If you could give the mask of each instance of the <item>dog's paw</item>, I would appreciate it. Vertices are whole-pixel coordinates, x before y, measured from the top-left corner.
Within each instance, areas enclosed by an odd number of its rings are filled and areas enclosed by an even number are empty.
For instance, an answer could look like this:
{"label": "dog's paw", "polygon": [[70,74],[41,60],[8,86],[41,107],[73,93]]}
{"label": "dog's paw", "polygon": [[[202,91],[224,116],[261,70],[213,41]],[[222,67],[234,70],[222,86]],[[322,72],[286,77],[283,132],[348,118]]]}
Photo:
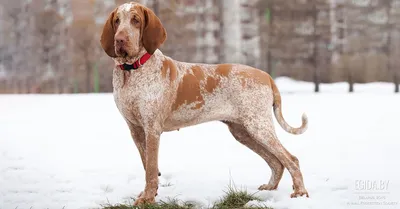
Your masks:
{"label": "dog's paw", "polygon": [[299,189],[301,190],[298,190],[291,194],[291,198],[295,198],[300,197],[305,195],[308,199],[309,197],[309,196],[308,192],[304,189]]}
{"label": "dog's paw", "polygon": [[133,205],[136,206],[138,206],[146,204],[154,204],[155,202],[155,197],[147,197],[143,195],[137,199],[134,203]]}
{"label": "dog's paw", "polygon": [[261,185],[258,189],[259,190],[274,190],[278,187],[277,186],[266,184]]}

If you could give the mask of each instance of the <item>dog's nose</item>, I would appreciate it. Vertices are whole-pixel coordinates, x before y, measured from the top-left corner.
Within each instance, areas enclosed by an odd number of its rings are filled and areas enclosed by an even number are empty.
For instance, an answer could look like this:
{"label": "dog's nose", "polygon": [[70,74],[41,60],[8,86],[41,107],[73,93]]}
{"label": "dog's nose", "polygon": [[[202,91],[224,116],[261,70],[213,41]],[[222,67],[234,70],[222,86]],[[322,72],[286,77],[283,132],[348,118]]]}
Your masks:
{"label": "dog's nose", "polygon": [[127,41],[126,40],[125,36],[120,33],[121,34],[116,35],[115,40],[117,41],[115,42],[119,44],[123,44]]}
{"label": "dog's nose", "polygon": [[119,44],[123,44],[125,41],[125,39],[121,37],[117,37],[116,40],[117,43]]}

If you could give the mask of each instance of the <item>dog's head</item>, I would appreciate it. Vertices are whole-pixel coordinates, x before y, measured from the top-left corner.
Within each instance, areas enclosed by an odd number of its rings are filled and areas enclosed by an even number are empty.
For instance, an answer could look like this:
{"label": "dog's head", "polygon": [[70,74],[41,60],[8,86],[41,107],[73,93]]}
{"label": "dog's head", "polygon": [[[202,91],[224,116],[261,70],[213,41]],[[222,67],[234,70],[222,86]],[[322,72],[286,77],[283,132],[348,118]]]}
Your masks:
{"label": "dog's head", "polygon": [[116,58],[118,57],[127,60],[136,56],[143,48],[152,55],[159,46],[164,43],[167,35],[166,31],[158,17],[148,8],[138,3],[132,2],[130,3],[126,3],[116,8],[109,16],[104,26],[100,41],[103,49],[111,57]]}

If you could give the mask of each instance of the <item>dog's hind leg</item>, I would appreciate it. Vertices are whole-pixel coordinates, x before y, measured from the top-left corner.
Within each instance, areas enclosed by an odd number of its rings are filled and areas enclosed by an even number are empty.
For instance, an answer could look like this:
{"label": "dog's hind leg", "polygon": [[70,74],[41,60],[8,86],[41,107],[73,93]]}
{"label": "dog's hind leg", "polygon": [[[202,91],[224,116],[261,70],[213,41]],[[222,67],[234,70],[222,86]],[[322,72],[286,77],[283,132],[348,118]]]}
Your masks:
{"label": "dog's hind leg", "polygon": [[283,146],[277,138],[273,124],[272,115],[267,113],[268,114],[263,114],[253,115],[253,117],[249,117],[244,121],[244,125],[246,129],[251,137],[253,139],[273,155],[282,163],[285,168],[287,168],[292,177],[294,193],[290,195],[293,197],[301,196],[305,195],[309,197],[308,193],[305,188],[301,171],[300,172],[299,162],[297,158],[289,153]]}
{"label": "dog's hind leg", "polygon": [[242,144],[246,146],[253,151],[263,158],[267,163],[271,169],[272,173],[268,184],[261,185],[258,189],[261,190],[275,190],[278,186],[283,174],[284,167],[280,161],[272,154],[255,140],[253,140],[246,130],[243,125],[227,122],[224,123],[228,125],[230,131],[236,140]]}

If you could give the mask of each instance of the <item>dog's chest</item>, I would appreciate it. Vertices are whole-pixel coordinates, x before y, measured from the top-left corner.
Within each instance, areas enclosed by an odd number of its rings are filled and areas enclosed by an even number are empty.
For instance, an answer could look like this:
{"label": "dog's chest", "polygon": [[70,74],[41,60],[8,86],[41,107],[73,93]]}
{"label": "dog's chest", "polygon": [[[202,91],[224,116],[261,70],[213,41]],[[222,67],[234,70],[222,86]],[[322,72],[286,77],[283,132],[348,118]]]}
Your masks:
{"label": "dog's chest", "polygon": [[157,107],[159,107],[163,101],[163,91],[166,87],[160,76],[156,74],[137,72],[133,71],[129,73],[120,71],[115,71],[113,77],[114,75],[113,81],[114,91],[113,93],[115,102],[119,110],[125,119],[136,125],[143,125],[143,120],[145,120],[156,117]]}

